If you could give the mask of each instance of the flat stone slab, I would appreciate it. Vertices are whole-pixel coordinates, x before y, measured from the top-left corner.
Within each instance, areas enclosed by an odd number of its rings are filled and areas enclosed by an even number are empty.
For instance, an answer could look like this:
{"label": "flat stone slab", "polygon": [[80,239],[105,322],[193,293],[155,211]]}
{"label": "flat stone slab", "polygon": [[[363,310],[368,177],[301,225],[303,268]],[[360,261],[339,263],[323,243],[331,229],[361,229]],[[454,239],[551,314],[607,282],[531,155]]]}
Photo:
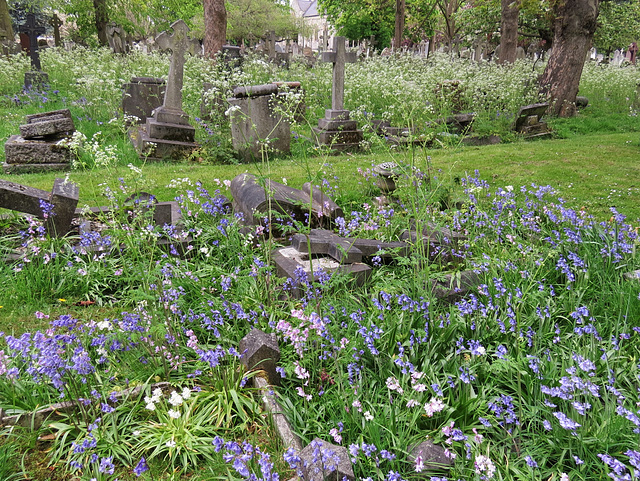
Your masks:
{"label": "flat stone slab", "polygon": [[64,139],[55,141],[37,140],[28,140],[23,138],[19,135],[14,135],[9,138],[5,144],[5,155],[7,164],[56,164],[69,163],[71,160],[71,152]]}
{"label": "flat stone slab", "polygon": [[38,164],[34,163],[28,164],[9,164],[5,162],[1,165],[5,174],[16,174],[40,172],[63,171],[68,171],[71,167],[70,163],[58,163]]}
{"label": "flat stone slab", "polygon": [[64,118],[72,119],[72,117],[69,109],[62,109],[58,110],[33,114],[25,115],[26,123],[32,123],[37,121],[48,117],[57,118],[57,116],[66,117]]}
{"label": "flat stone slab", "polygon": [[65,135],[76,130],[73,121],[74,120],[64,117],[51,119],[47,117],[42,117],[31,123],[20,125],[20,135],[25,139],[58,135]]}
{"label": "flat stone slab", "polygon": [[371,272],[371,268],[367,265],[363,263],[341,264],[331,257],[325,256],[316,257],[314,256],[310,259],[308,255],[299,251],[293,247],[283,247],[272,251],[272,261],[276,266],[276,273],[280,277],[294,280],[290,294],[295,298],[301,297],[298,283],[301,273],[305,273],[309,282],[315,282],[315,274],[321,271],[331,276],[336,273],[345,274],[354,280],[357,286],[362,286],[370,276]]}
{"label": "flat stone slab", "polygon": [[347,264],[351,263],[362,262],[364,257],[371,257],[377,255],[384,257],[390,257],[393,255],[390,251],[400,250],[400,256],[407,255],[409,246],[404,242],[386,242],[373,239],[343,238],[327,230],[317,229],[313,229],[309,235],[301,234],[295,234],[292,238],[291,246],[302,253],[315,255],[320,254],[327,255],[341,264]]}
{"label": "flat stone slab", "polygon": [[160,122],[152,118],[148,118],[146,124],[146,134],[152,139],[173,141],[186,142],[194,142],[195,138],[195,128],[191,125]]}

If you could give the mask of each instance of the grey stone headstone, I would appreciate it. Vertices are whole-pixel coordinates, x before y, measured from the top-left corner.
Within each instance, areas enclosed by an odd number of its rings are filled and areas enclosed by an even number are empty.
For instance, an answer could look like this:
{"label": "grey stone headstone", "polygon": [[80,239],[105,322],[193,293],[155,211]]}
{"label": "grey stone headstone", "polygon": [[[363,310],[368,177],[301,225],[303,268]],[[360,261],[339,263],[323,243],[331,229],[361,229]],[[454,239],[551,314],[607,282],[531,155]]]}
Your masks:
{"label": "grey stone headstone", "polygon": [[280,381],[280,375],[276,370],[277,364],[280,359],[280,352],[275,333],[268,334],[258,329],[252,329],[240,342],[239,346],[241,362],[248,371],[263,370],[270,385],[279,385]]}
{"label": "grey stone headstone", "polygon": [[300,456],[302,465],[301,468],[304,481],[342,481],[346,479],[348,481],[355,481],[355,477],[349,453],[345,447],[331,444],[316,437],[310,444],[301,451]]}
{"label": "grey stone headstone", "polygon": [[161,78],[145,77],[133,77],[130,82],[123,85],[123,89],[122,106],[124,114],[137,117],[139,119],[138,123],[145,123],[147,118],[151,117],[154,110],[163,104],[166,84],[165,80]]}

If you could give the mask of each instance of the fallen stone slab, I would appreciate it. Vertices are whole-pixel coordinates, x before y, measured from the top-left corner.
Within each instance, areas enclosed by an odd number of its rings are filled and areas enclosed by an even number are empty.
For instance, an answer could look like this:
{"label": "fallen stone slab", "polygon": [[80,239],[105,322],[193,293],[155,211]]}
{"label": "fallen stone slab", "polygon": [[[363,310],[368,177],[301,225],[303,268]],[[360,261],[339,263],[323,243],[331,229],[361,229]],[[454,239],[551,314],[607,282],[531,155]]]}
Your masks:
{"label": "fallen stone slab", "polygon": [[56,118],[42,117],[31,123],[20,125],[20,135],[25,139],[32,139],[34,138],[66,135],[75,131],[73,120],[62,116],[55,116]]}

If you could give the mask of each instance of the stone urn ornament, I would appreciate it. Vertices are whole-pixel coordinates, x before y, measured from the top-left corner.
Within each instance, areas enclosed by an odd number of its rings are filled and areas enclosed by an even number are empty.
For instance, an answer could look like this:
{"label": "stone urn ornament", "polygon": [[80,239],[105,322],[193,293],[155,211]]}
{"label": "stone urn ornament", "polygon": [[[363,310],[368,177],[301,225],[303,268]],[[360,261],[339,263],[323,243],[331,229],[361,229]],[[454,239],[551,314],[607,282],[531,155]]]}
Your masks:
{"label": "stone urn ornament", "polygon": [[394,162],[384,162],[373,167],[373,172],[378,175],[377,187],[378,186],[384,195],[391,195],[397,189],[396,182],[395,182],[401,172],[400,166]]}

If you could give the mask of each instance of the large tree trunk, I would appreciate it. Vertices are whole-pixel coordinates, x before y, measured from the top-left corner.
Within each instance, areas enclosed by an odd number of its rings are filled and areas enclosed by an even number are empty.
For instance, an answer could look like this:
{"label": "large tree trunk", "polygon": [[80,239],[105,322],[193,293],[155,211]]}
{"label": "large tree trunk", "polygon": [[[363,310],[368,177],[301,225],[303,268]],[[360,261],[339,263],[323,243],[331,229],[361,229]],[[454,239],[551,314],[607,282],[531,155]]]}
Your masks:
{"label": "large tree trunk", "polygon": [[8,7],[6,0],[0,0],[0,36],[9,39],[12,43],[14,40],[15,35],[12,26],[11,19]]}
{"label": "large tree trunk", "polygon": [[514,63],[516,59],[518,19],[519,11],[519,0],[501,0],[501,8],[500,53],[498,63],[503,64],[510,63]]}
{"label": "large tree trunk", "polygon": [[107,26],[109,21],[108,17],[106,0],[93,0],[93,4],[95,13],[95,22],[99,43],[102,47],[108,45]]}
{"label": "large tree trunk", "polygon": [[552,104],[552,110],[557,116],[566,117],[576,114],[575,101],[578,91],[579,83],[587,52],[590,48],[597,23],[599,0],[554,0],[553,4],[554,18],[554,37],[552,51],[545,70],[540,80],[541,92],[547,96]]}
{"label": "large tree trunk", "polygon": [[203,0],[205,29],[204,44],[204,55],[209,58],[214,58],[217,53],[221,51],[226,40],[227,20],[227,15],[224,0]]}
{"label": "large tree trunk", "polygon": [[396,50],[400,50],[403,37],[405,22],[405,0],[396,0],[395,26],[394,45]]}

